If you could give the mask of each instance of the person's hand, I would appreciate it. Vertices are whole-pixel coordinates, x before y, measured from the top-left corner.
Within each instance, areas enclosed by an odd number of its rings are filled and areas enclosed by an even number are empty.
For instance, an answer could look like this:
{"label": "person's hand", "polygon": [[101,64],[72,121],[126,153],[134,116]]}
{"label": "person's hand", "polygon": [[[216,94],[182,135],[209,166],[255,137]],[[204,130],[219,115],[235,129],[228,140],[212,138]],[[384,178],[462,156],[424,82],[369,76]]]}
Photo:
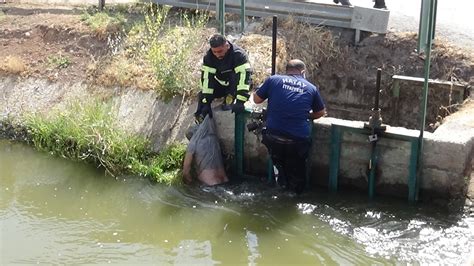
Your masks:
{"label": "person's hand", "polygon": [[207,116],[208,114],[211,119],[213,117],[212,113],[211,104],[209,103],[207,103],[203,105],[201,112],[202,117],[205,118],[206,114]]}
{"label": "person's hand", "polygon": [[242,101],[237,100],[235,104],[233,104],[232,109],[232,113],[240,114],[245,112],[244,102]]}

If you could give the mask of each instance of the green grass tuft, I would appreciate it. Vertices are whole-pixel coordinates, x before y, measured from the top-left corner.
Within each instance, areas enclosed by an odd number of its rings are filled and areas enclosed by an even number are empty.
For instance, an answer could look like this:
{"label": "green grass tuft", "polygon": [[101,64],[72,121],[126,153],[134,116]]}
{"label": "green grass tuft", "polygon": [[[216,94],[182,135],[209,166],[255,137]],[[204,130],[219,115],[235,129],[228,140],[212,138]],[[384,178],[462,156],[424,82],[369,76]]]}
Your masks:
{"label": "green grass tuft", "polygon": [[62,56],[61,54],[57,55],[52,55],[48,57],[48,65],[55,68],[67,68],[71,63],[70,59],[66,56]]}
{"label": "green grass tuft", "polygon": [[[207,14],[199,13],[194,14],[186,13],[180,13],[178,22],[172,27],[167,22],[170,6],[159,7],[151,6],[145,16],[145,24],[144,29],[145,33],[144,42],[145,51],[148,60],[152,65],[158,84],[156,91],[165,102],[179,95],[183,95],[197,88],[199,79],[193,76],[192,74],[195,67],[193,62],[189,62],[191,56],[200,44],[199,31],[205,28],[208,18]],[[138,26],[135,30],[139,29]]]}
{"label": "green grass tuft", "polygon": [[96,102],[87,104],[74,104],[66,111],[56,113],[48,117],[37,115],[27,116],[26,123],[28,139],[40,150],[46,151],[54,155],[79,161],[89,162],[104,167],[108,173],[115,176],[129,173],[147,177],[158,182],[167,184],[180,183],[180,174],[181,164],[184,157],[185,149],[184,144],[174,144],[164,149],[161,153],[153,154],[150,148],[149,141],[141,137],[131,135],[119,130],[114,120],[110,104]]}
{"label": "green grass tuft", "polygon": [[186,150],[186,146],[181,143],[174,143],[164,148],[158,155],[151,157],[145,161],[141,162],[135,160],[129,167],[132,173],[140,175],[149,177],[156,181],[159,183],[169,184],[168,185],[181,183],[182,177],[181,168],[184,157]]}
{"label": "green grass tuft", "polygon": [[89,10],[84,12],[81,17],[82,20],[98,34],[101,35],[105,34],[109,30],[114,29],[114,31],[117,31],[123,27],[126,21],[124,14],[120,12],[109,12],[105,11],[103,12],[97,12],[93,10]]}

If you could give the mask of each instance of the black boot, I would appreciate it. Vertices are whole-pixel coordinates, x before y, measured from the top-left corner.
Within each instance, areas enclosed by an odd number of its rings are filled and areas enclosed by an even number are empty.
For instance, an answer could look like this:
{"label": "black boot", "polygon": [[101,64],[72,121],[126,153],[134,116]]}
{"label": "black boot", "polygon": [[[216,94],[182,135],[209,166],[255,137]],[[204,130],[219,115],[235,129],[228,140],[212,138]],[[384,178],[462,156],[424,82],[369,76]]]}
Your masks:
{"label": "black boot", "polygon": [[341,5],[346,6],[352,6],[352,5],[349,0],[337,0],[339,1]]}
{"label": "black boot", "polygon": [[383,9],[387,9],[387,8],[385,4],[385,0],[375,0],[374,8]]}

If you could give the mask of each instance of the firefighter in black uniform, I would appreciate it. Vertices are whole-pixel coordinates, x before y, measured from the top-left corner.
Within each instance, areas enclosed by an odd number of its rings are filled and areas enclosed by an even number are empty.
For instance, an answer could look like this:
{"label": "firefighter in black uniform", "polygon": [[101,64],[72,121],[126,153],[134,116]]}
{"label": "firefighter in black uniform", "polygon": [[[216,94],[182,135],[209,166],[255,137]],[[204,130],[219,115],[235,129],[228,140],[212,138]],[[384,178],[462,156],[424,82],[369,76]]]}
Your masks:
{"label": "firefighter in black uniform", "polygon": [[241,48],[227,40],[223,35],[215,34],[209,39],[210,48],[204,57],[201,76],[201,91],[198,96],[199,101],[195,116],[197,123],[201,123],[206,115],[212,116],[211,104],[214,99],[224,97],[222,108],[224,110],[232,109],[233,113],[240,113],[244,112],[244,103],[248,100],[249,96],[251,70],[246,52]]}

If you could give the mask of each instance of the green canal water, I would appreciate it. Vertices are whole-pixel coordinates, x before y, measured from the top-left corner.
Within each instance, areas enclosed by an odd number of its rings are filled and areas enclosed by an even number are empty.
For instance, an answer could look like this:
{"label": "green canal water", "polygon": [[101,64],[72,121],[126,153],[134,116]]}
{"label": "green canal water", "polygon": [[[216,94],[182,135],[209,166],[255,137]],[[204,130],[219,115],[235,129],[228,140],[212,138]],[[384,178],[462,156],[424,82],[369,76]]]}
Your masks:
{"label": "green canal water", "polygon": [[48,154],[38,152],[25,145],[0,139],[0,265],[19,264],[124,264],[129,265],[146,264],[167,265],[171,264],[192,265],[236,264],[241,265],[291,265],[302,264],[321,265],[426,264],[459,265],[465,263],[473,249],[474,237],[474,218],[462,213],[424,204],[409,207],[405,200],[380,199],[371,203],[362,195],[346,192],[331,196],[322,190],[297,198],[256,182],[245,182],[217,188],[195,187],[168,187],[135,177],[114,178],[104,175],[102,170],[86,165],[52,157]]}

